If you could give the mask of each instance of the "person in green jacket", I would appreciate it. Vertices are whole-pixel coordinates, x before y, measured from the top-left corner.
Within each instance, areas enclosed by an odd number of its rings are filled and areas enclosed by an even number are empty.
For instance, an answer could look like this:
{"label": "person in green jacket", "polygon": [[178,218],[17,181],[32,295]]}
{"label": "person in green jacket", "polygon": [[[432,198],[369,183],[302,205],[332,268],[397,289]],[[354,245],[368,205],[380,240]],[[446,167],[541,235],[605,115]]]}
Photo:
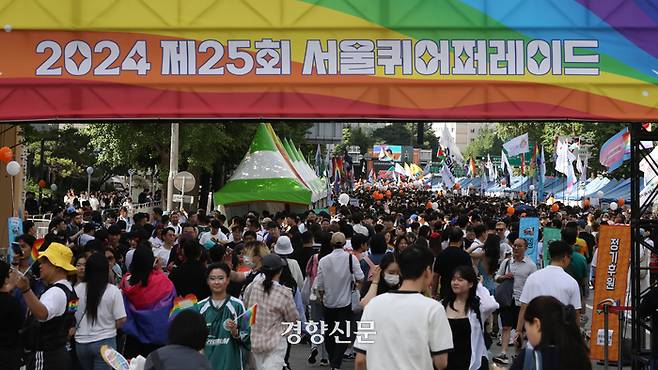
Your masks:
{"label": "person in green jacket", "polygon": [[243,315],[245,308],[242,301],[227,294],[227,287],[229,283],[230,268],[224,263],[213,263],[207,267],[207,282],[211,292],[211,296],[199,302],[191,308],[202,315],[206,322],[209,333],[204,350],[205,354],[212,366],[213,370],[244,370],[244,357],[250,350],[250,329],[248,325],[248,319]]}

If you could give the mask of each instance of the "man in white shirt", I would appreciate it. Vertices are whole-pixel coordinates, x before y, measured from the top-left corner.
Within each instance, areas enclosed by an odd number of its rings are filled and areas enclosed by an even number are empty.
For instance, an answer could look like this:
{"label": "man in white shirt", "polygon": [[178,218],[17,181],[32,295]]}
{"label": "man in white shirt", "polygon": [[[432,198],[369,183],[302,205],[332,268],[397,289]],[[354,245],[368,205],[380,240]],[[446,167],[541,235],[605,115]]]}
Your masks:
{"label": "man in white shirt", "polygon": [[513,253],[512,257],[504,259],[500,265],[495,277],[496,282],[500,284],[507,280],[513,280],[513,294],[512,305],[500,307],[500,315],[503,328],[502,335],[502,350],[501,354],[493,359],[494,362],[504,365],[509,365],[509,359],[507,352],[512,328],[516,326],[521,305],[520,298],[528,277],[536,271],[536,265],[525,253],[527,249],[527,240],[518,237],[514,242]]}
{"label": "man in white shirt", "polygon": [[379,295],[372,299],[365,308],[360,323],[374,323],[369,336],[358,335],[354,346],[357,353],[355,370],[376,369],[402,369],[406,370],[445,369],[448,361],[448,351],[453,349],[452,332],[443,306],[437,301],[423,295],[431,283],[433,274],[431,267],[433,255],[428,248],[420,246],[410,246],[400,254],[398,261],[403,282],[399,290]]}
{"label": "man in white shirt", "polygon": [[516,330],[517,338],[522,331],[524,326],[523,317],[528,304],[534,298],[540,296],[551,296],[557,299],[565,305],[572,305],[576,310],[577,322],[580,322],[581,300],[580,289],[578,284],[574,278],[564,271],[571,261],[572,247],[563,241],[556,240],[550,243],[548,248],[552,264],[531,274],[527,279],[520,298],[521,307],[519,313]]}
{"label": "man in white shirt", "polygon": [[170,214],[169,219],[170,223],[166,226],[173,228],[175,235],[178,236],[182,234],[182,227],[179,223],[180,215],[177,211],[175,211]]}
{"label": "man in white shirt", "polygon": [[154,257],[160,260],[160,265],[165,272],[167,271],[166,268],[168,264],[171,252],[174,246],[176,240],[176,236],[174,230],[168,227],[163,230],[163,243],[161,247],[154,249]]}
{"label": "man in white shirt", "polygon": [[215,243],[221,243],[223,244],[228,243],[228,238],[220,229],[222,223],[218,220],[214,219],[211,222],[211,230],[207,232],[201,234],[200,240],[200,244],[204,247],[207,242],[211,241]]}
{"label": "man in white shirt", "polygon": [[351,306],[351,295],[353,279],[360,283],[365,277],[357,259],[343,249],[347,241],[343,233],[337,232],[332,235],[330,244],[334,248],[332,253],[320,259],[316,281],[319,298],[324,308],[325,321],[330,329],[325,332],[325,343],[332,369],[340,369],[345,351],[348,345],[350,338],[345,335],[331,334],[337,326],[341,332],[347,334],[347,321],[352,327],[353,314]]}
{"label": "man in white shirt", "polygon": [[72,256],[71,248],[59,243],[52,243],[39,257],[40,279],[50,287],[38,298],[30,288],[29,279],[23,275],[13,272],[12,278],[16,286],[22,293],[27,307],[35,319],[42,323],[37,342],[28,355],[26,361],[27,369],[68,369],[72,366],[70,355],[66,349],[69,331],[73,326],[75,309],[73,305],[77,305],[77,298],[71,284],[67,279],[68,274],[76,272],[76,268],[71,264]]}

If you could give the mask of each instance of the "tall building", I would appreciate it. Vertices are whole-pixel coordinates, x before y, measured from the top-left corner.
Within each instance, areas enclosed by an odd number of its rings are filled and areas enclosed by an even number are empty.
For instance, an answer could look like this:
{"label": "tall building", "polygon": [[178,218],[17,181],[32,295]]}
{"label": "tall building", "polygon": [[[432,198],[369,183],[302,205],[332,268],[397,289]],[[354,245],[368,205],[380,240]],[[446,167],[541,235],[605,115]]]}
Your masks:
{"label": "tall building", "polygon": [[432,128],[438,138],[442,135],[444,128],[447,128],[449,133],[453,137],[458,148],[463,152],[467,146],[473,142],[481,130],[487,128],[495,129],[496,123],[484,122],[432,122]]}

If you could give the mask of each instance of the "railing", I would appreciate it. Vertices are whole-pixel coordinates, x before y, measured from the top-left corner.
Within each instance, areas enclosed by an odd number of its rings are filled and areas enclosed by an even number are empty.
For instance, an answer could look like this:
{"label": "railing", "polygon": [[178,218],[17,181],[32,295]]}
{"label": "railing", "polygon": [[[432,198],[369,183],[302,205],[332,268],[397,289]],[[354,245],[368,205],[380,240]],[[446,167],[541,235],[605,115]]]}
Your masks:
{"label": "railing", "polygon": [[[48,228],[53,216],[53,213],[45,213],[47,214],[35,215],[31,215],[27,217],[27,220],[33,221],[37,229],[37,238],[43,238],[48,232]],[[134,204],[133,207],[134,213],[141,212],[149,213],[156,207],[161,207],[162,201],[157,201],[155,202],[151,202]],[[110,209],[104,209],[100,210],[103,218],[110,212],[118,213],[119,208],[112,208]]]}

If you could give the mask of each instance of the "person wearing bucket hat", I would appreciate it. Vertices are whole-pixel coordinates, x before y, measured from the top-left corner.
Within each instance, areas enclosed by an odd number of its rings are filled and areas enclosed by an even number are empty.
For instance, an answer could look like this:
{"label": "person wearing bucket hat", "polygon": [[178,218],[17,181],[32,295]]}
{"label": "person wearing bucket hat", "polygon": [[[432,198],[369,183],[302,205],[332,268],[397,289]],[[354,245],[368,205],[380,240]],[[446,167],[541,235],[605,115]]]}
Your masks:
{"label": "person wearing bucket hat", "polygon": [[20,289],[31,314],[27,321],[33,323],[27,328],[36,328],[36,335],[31,335],[24,345],[29,352],[26,361],[27,369],[45,369],[65,369],[70,368],[71,357],[66,349],[69,331],[75,324],[74,314],[77,308],[77,297],[70,283],[67,279],[68,275],[76,272],[76,268],[70,263],[73,257],[71,249],[61,243],[51,243],[47,249],[38,256],[39,266],[41,279],[50,286],[39,298],[31,291],[28,279],[24,276],[17,274],[16,286]]}
{"label": "person wearing bucket hat", "polygon": [[294,252],[290,238],[287,236],[280,236],[277,240],[274,247],[274,253],[279,256],[285,260],[292,276],[296,284],[300,289],[303,285],[303,275],[300,267],[298,262],[293,258],[291,256]]}

